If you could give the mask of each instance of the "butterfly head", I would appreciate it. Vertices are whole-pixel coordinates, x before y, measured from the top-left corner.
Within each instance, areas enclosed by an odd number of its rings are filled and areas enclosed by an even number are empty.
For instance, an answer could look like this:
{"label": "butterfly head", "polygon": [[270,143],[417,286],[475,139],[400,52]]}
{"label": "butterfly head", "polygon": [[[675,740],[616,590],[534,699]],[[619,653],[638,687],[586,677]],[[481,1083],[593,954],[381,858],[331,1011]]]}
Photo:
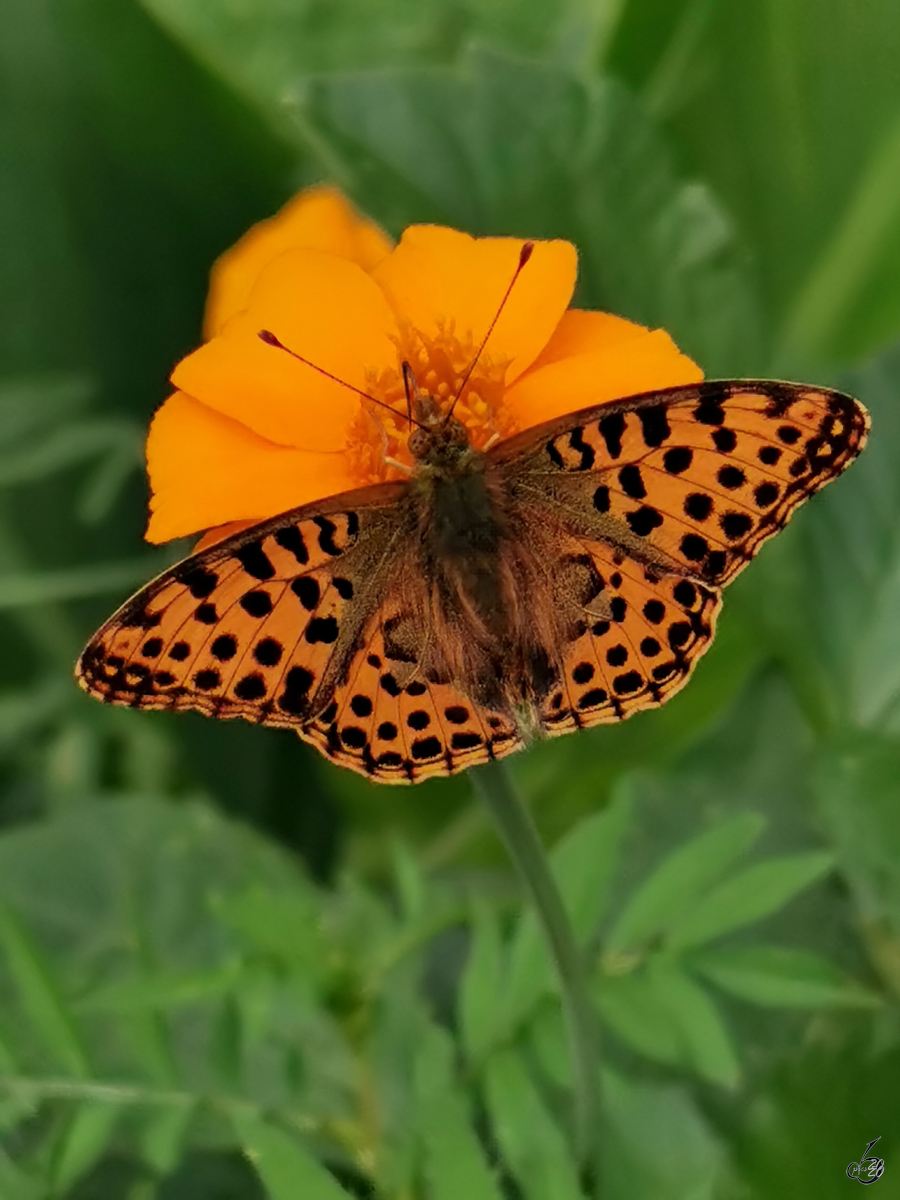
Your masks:
{"label": "butterfly head", "polygon": [[437,472],[452,471],[466,457],[472,454],[468,432],[462,422],[442,410],[437,401],[426,393],[416,393],[412,407],[412,414],[416,424],[410,434],[407,444],[410,453],[415,461]]}

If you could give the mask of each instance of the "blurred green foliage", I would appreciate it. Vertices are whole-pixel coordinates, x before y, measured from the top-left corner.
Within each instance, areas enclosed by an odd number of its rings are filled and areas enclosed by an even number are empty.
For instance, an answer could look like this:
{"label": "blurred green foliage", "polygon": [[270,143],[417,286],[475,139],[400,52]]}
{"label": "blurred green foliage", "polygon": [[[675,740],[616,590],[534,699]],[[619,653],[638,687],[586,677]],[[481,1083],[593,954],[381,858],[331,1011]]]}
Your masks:
{"label": "blurred green foliage", "polygon": [[174,362],[197,343],[208,268],[215,255],[304,183],[332,178],[395,235],[412,220],[439,220],[471,231],[571,238],[582,252],[579,302],[666,327],[710,374],[802,377],[847,387],[872,409],[874,437],[859,464],[802,512],[729,592],[719,636],[689,688],[659,712],[535,747],[511,764],[548,841],[573,922],[587,952],[604,1033],[604,1200],[827,1200],[849,1186],[844,1170],[874,1136],[887,1165],[879,1196],[900,1196],[896,1087],[900,1062],[900,52],[900,11],[892,0],[433,0],[0,0],[0,648],[0,1195],[5,1200],[332,1200],[346,1194],[390,1200],[567,1200],[581,1195],[570,1157],[569,1072],[554,980],[540,937],[465,779],[385,790],[329,766],[288,733],[102,708],[78,693],[70,672],[81,643],[120,598],[186,547],[143,548],[142,434]]}

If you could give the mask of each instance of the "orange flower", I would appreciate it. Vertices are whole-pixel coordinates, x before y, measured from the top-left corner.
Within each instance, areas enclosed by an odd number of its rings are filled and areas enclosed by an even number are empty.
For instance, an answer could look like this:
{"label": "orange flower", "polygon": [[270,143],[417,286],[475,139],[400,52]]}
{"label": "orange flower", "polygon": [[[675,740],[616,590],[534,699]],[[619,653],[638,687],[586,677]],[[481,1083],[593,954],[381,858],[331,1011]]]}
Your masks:
{"label": "orange flower", "polygon": [[[410,362],[420,390],[448,400],[455,394],[515,272],[523,242],[512,238],[479,238],[438,226],[410,226],[396,247],[333,188],[317,188],[301,193],[274,218],[255,227],[214,266],[205,324],[210,340],[179,363],[171,377],[178,391],[160,407],[151,425],[147,449],[152,494],[148,541],[159,542],[209,529],[204,545],[235,529],[323,497],[386,479],[406,477],[411,464],[401,363]],[[473,445],[482,448],[528,427],[584,407],[654,389],[700,381],[703,373],[662,330],[652,331],[613,315],[568,308],[576,278],[577,252],[569,242],[537,241],[454,413],[467,428]],[[260,330],[271,330],[284,345],[349,386],[345,386],[259,339]],[[355,387],[393,407],[396,416],[360,397]]]}

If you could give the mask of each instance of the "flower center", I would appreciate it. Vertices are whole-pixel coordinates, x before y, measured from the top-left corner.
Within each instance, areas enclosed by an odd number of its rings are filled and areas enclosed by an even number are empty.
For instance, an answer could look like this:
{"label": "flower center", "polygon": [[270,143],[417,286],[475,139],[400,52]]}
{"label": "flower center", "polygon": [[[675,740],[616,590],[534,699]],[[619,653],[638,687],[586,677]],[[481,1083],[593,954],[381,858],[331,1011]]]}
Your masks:
{"label": "flower center", "polygon": [[[442,322],[433,338],[403,324],[397,341],[398,367],[366,372],[365,387],[372,397],[390,406],[394,413],[364,400],[350,430],[348,450],[360,485],[407,477],[415,463],[407,445],[411,429],[407,417],[407,401],[402,374],[402,362],[410,363],[419,393],[431,396],[444,412],[448,411],[479,349],[471,334],[459,337],[452,322]],[[518,425],[504,400],[507,360],[495,360],[484,351],[452,413],[464,425],[472,447],[482,450],[518,431]]]}

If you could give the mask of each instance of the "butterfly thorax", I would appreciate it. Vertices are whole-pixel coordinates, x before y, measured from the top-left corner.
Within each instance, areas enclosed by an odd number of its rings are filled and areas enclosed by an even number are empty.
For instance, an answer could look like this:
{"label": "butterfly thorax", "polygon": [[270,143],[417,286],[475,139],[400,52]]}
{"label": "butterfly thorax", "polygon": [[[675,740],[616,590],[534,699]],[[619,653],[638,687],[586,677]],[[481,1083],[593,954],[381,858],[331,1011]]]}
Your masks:
{"label": "butterfly thorax", "polygon": [[434,676],[463,680],[471,694],[509,712],[534,695],[535,671],[543,676],[547,657],[542,641],[551,641],[549,629],[545,639],[538,637],[534,622],[525,627],[529,590],[533,601],[536,581],[525,560],[533,558],[524,542],[501,474],[490,469],[488,456],[471,446],[466,428],[452,417],[442,416],[434,403],[416,409],[422,424],[411,433],[408,445],[416,463],[408,492],[417,555],[415,573],[428,589],[422,601],[433,637],[426,651],[426,666]]}

